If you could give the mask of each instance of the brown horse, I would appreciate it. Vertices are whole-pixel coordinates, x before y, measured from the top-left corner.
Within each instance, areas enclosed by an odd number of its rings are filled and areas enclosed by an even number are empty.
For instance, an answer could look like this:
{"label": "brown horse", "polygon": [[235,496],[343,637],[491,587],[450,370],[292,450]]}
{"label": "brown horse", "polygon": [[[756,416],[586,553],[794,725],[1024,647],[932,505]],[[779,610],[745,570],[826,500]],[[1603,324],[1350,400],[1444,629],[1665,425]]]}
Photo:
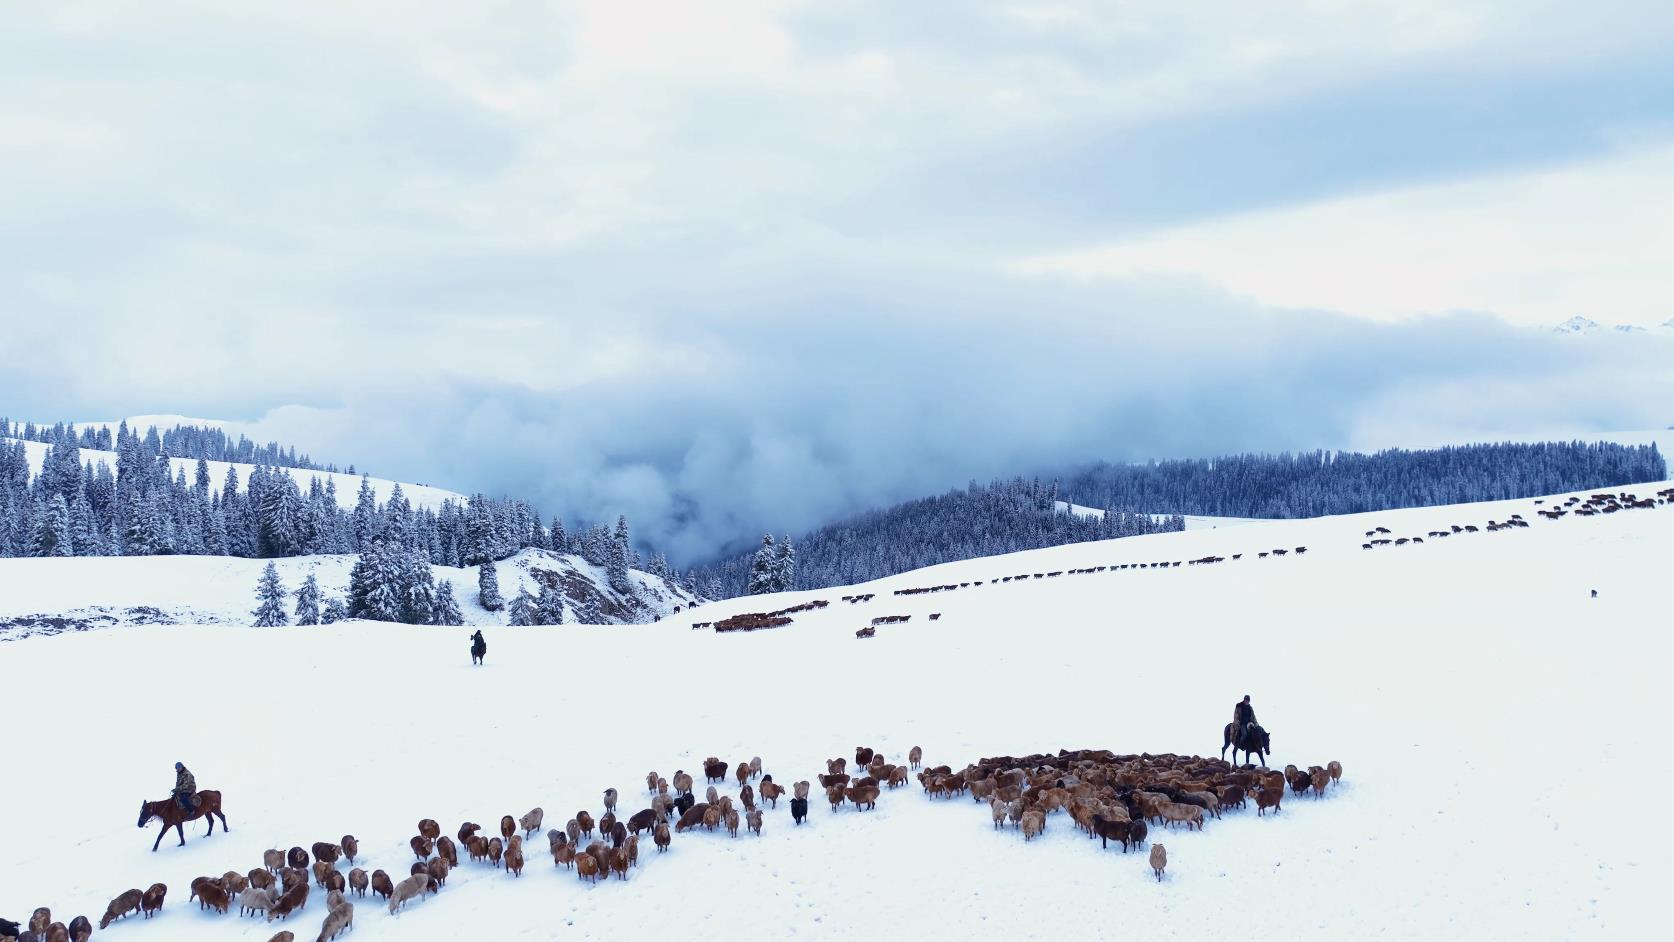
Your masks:
{"label": "brown horse", "polygon": [[216,818],[220,819],[224,832],[231,831],[221,810],[221,792],[212,790],[206,790],[195,793],[193,810],[188,813],[174,797],[159,801],[143,802],[137,826],[143,829],[154,816],[164,824],[152,849],[155,853],[162,838],[171,827],[177,830],[180,838],[179,846],[185,846],[183,824],[204,816],[209,818],[209,829],[205,836],[212,836]]}

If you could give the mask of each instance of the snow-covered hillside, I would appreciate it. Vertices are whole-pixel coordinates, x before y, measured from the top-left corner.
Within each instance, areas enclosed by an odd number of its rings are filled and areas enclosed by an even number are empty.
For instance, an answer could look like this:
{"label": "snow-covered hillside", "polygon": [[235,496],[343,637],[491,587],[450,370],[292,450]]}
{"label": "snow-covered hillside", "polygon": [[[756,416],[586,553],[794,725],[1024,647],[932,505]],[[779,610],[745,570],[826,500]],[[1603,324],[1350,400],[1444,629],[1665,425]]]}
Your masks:
{"label": "snow-covered hillside", "polygon": [[[0,642],[33,635],[134,624],[249,624],[255,603],[254,587],[268,560],[213,556],[154,556],[148,557],[0,558]],[[637,587],[631,598],[611,589],[605,568],[591,565],[578,556],[528,548],[495,566],[502,595],[508,601],[523,588],[538,596],[542,582],[554,582],[569,601],[565,617],[574,621],[576,610],[596,610],[611,624],[648,622],[693,605],[694,598],[667,581],[633,569],[628,575]],[[326,597],[345,598],[355,555],[317,555],[272,559],[286,587],[294,591],[312,572]],[[507,612],[486,612],[478,602],[477,569],[431,566],[436,584],[451,579],[466,625],[505,625]]]}
{"label": "snow-covered hillside", "polygon": [[[295,468],[280,468],[294,479],[303,493],[308,493],[310,479],[318,479],[322,487],[329,481],[335,483],[338,504],[346,509],[354,509],[359,491],[362,475]],[[415,483],[399,482],[404,495],[413,508],[437,509],[446,499],[463,503],[466,499],[463,495],[443,489]],[[212,493],[219,493],[229,467],[237,469],[241,489],[247,486],[253,464],[208,461]],[[38,474],[49,445],[41,442],[24,441],[31,475]],[[83,461],[97,465],[103,461],[115,472],[117,459],[116,452],[82,448],[80,452]],[[380,478],[369,478],[377,499],[380,503],[387,500],[398,482]],[[189,482],[194,478],[197,459],[183,458],[170,458],[171,467],[184,472]],[[0,439],[9,443],[15,439]]]}
{"label": "snow-covered hillside", "polygon": [[[1186,530],[1211,529],[1254,522],[1259,522],[1258,518],[1221,517],[1198,515],[1182,515]],[[1071,512],[1080,517],[1092,517],[1102,519],[1105,512],[1102,508],[1094,508],[1055,500],[1054,507],[1058,513]]]}
{"label": "snow-covered hillside", "polygon": [[[485,824],[542,805],[549,828],[585,809],[599,816],[603,788],[619,788],[627,813],[645,806],[644,772],[694,771],[709,754],[733,763],[757,755],[780,784],[811,778],[862,743],[898,761],[919,744],[929,765],[1080,747],[1215,754],[1234,699],[1247,692],[1273,736],[1274,764],[1342,762],[1345,778],[1321,799],[1287,796],[1278,815],[1233,810],[1199,831],[1153,829],[1170,862],[1158,883],[1141,855],[1099,848],[1056,813],[1038,840],[991,828],[987,809],[965,798],[931,800],[915,785],[882,794],[875,812],[830,811],[817,792],[808,825],[793,827],[786,800],[766,812],[764,834],[680,833],[666,855],[645,844],[629,880],[590,885],[552,864],[537,834],[522,879],[468,861],[436,896],[391,917],[377,900],[358,899],[353,939],[1042,939],[1263,937],[1293,940],[1646,938],[1659,915],[1671,829],[1654,796],[1674,768],[1666,750],[1667,564],[1674,555],[1674,506],[1544,520],[1552,498],[1268,522],[1083,544],[937,566],[856,587],[724,601],[642,628],[490,629],[487,665],[469,666],[465,631],[357,623],[300,631],[158,626],[27,639],[0,646],[7,701],[30,719],[7,727],[11,792],[27,809],[7,822],[13,853],[0,856],[0,914],[16,920],[38,905],[96,919],[117,892],[162,881],[171,889],[159,918],[123,920],[108,935],[133,940],[267,940],[278,927],[186,903],[192,877],[260,866],[262,851],[357,835],[364,867],[405,875],[418,819]],[[182,849],[134,827],[137,799],[165,797],[177,758],[223,795],[232,833],[205,838],[199,822]],[[779,629],[718,635],[690,624],[818,600],[830,603]],[[1369,529],[1410,536],[1513,517],[1531,525],[1362,550]],[[286,927],[311,940],[324,914],[318,891]],[[912,617],[858,641],[854,630],[890,614]],[[25,590],[18,576],[0,575],[0,599]],[[954,591],[897,596],[895,590],[964,584]]]}

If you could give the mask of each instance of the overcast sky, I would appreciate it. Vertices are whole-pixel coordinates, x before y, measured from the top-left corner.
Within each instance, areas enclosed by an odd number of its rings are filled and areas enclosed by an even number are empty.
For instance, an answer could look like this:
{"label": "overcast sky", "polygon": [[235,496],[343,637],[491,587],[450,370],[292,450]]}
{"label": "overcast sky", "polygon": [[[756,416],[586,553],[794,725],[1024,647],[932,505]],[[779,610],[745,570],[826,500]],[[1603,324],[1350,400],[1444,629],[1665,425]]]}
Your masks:
{"label": "overcast sky", "polygon": [[1643,337],[1555,338],[1540,329],[1573,315],[1652,327],[1674,318],[1674,8],[1664,2],[961,2],[196,3],[14,4],[0,30],[0,306],[6,322],[0,413],[47,420],[167,412],[242,420],[324,457],[438,485],[522,494],[575,518],[628,512],[641,533],[686,560],[765,528],[794,531],[857,509],[980,478],[1072,462],[1464,436],[1514,429],[1660,427],[1674,422],[1671,344]]}

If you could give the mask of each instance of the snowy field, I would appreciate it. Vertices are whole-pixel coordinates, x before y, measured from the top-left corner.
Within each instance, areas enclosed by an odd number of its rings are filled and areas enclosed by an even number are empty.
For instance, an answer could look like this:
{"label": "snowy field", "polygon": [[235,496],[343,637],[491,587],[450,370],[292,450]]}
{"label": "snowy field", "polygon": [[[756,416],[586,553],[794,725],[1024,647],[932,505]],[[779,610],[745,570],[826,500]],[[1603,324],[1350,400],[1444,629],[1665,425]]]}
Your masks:
{"label": "snowy field", "polygon": [[[391,917],[369,898],[359,902],[353,939],[1198,939],[1227,936],[1296,939],[1627,939],[1653,935],[1652,906],[1672,876],[1657,788],[1670,777],[1662,686],[1669,661],[1667,563],[1674,555],[1674,506],[1547,522],[1524,500],[1170,533],[948,564],[859,586],[719,603],[643,628],[490,629],[487,666],[468,664],[466,632],[362,623],[294,630],[156,626],[27,639],[0,646],[8,703],[8,852],[0,858],[0,915],[17,920],[39,905],[96,919],[117,892],[161,881],[171,888],[160,918],[124,920],[94,938],[266,941],[278,928],[186,904],[192,877],[258,867],[264,849],[357,835],[365,865],[405,874],[416,821],[436,817],[446,833],[542,805],[550,827],[585,809],[599,816],[603,788],[621,789],[623,811],[643,808],[645,771],[696,773],[711,753],[734,763],[758,754],[778,783],[814,777],[825,759],[875,745],[897,762],[916,743],[930,765],[1065,748],[1215,753],[1233,701],[1247,691],[1273,736],[1274,764],[1343,762],[1344,780],[1321,800],[1288,796],[1278,816],[1236,811],[1196,832],[1151,832],[1169,851],[1167,878],[1155,883],[1142,855],[1100,849],[1056,814],[1041,840],[991,830],[986,809],[965,798],[932,802],[915,785],[882,795],[876,812],[832,811],[815,797],[809,825],[795,829],[783,800],[759,837],[683,833],[664,856],[645,846],[630,880],[589,886],[553,866],[537,836],[522,879],[467,862],[440,894]],[[165,797],[177,758],[223,795],[232,833],[204,838],[200,821],[182,849],[134,827],[139,799]],[[779,630],[719,635],[689,624],[821,598],[832,604]],[[1403,536],[1515,514],[1531,527],[1362,551],[1363,531],[1382,525]],[[1033,572],[1224,555],[1226,563],[1032,578]],[[286,927],[312,940],[325,913],[319,890]],[[893,589],[981,580],[959,591],[895,598]],[[863,642],[852,633],[878,615],[912,615]],[[1307,555],[1260,559],[1257,552],[1306,545]],[[0,574],[0,599],[22,590],[15,575]],[[858,591],[878,594],[860,606],[838,601]]]}
{"label": "snowy field", "polygon": [[[362,475],[297,468],[283,468],[295,481],[304,495],[308,492],[311,479],[318,479],[322,488],[329,482],[335,483],[338,504],[348,510],[356,506]],[[440,488],[399,481],[404,495],[414,509],[437,509],[446,499],[464,503],[466,496]],[[206,462],[210,476],[212,494],[219,494],[229,468],[236,468],[241,490],[248,486],[248,478],[255,465],[211,460]],[[31,477],[39,474],[46,452],[50,446],[43,442],[24,441]],[[83,463],[107,464],[114,474],[117,466],[117,453],[82,447],[80,453]],[[379,504],[388,500],[398,482],[371,476],[369,480]],[[183,470],[188,482],[194,481],[197,459],[176,457],[169,460],[176,474]],[[0,441],[8,443],[17,440],[7,438]]]}

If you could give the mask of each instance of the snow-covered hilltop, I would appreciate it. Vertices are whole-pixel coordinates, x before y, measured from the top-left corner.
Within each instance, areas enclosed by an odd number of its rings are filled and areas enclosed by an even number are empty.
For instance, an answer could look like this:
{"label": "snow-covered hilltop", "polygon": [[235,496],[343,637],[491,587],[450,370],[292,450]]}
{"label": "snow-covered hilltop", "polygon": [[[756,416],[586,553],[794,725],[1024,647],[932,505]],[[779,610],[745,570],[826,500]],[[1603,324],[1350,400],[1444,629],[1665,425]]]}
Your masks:
{"label": "snow-covered hilltop", "polygon": [[1663,337],[1674,337],[1674,317],[1653,328],[1648,328],[1632,324],[1617,324],[1607,326],[1589,318],[1577,315],[1552,328],[1553,333],[1568,336],[1588,336],[1612,333],[1631,335],[1641,335]]}

